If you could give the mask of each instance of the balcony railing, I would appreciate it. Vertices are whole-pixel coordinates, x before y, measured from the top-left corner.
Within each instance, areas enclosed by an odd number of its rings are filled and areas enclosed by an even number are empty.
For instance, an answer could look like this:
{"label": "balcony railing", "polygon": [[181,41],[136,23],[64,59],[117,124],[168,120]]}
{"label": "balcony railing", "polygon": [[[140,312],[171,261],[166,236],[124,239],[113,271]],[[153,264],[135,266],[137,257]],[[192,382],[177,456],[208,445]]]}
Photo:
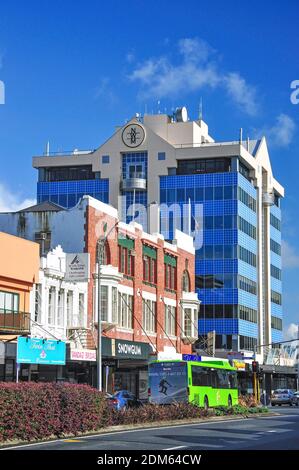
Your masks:
{"label": "balcony railing", "polygon": [[25,312],[15,311],[4,309],[0,309],[0,330],[11,331],[16,332],[20,331],[21,332],[30,332],[30,312]]}

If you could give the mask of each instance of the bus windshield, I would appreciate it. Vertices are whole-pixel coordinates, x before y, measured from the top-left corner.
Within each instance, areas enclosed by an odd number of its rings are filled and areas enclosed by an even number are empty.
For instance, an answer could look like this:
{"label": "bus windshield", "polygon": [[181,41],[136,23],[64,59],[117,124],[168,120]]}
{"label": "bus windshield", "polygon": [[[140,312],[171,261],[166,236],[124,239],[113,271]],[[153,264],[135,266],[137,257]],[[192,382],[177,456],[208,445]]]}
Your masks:
{"label": "bus windshield", "polygon": [[159,404],[168,404],[175,401],[180,402],[188,401],[187,386],[187,365],[183,362],[162,362],[160,363],[151,363],[149,366],[149,377],[150,401]]}

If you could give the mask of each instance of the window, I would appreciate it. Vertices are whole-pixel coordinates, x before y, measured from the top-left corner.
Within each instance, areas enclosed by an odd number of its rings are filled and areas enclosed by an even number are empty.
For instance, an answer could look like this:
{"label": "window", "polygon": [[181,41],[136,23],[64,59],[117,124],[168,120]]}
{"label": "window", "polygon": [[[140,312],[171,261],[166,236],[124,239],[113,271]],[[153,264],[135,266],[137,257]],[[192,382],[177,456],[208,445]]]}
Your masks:
{"label": "window", "polygon": [[108,286],[102,286],[101,284],[100,288],[101,314],[101,320],[104,321],[108,322]]}
{"label": "window", "polygon": [[56,291],[55,287],[51,286],[49,290],[48,312],[48,324],[53,325],[55,324],[55,320],[56,300]]}
{"label": "window", "polygon": [[157,280],[157,253],[156,249],[153,248],[146,245],[143,245],[143,280],[146,282],[153,283],[151,284],[156,284]]}
{"label": "window", "polygon": [[256,255],[250,251],[241,246],[238,246],[238,255],[239,259],[243,261],[252,266],[256,267]]}
{"label": "window", "polygon": [[254,309],[240,305],[239,308],[239,317],[240,319],[254,323],[257,323],[257,311]]}
{"label": "window", "polygon": [[210,158],[208,159],[194,159],[178,160],[177,175],[191,174],[201,174],[210,173],[227,172],[231,171],[231,158]]}
{"label": "window", "polygon": [[240,230],[249,236],[254,239],[256,239],[256,227],[255,227],[247,221],[241,217],[239,215],[238,220],[238,226],[239,230]]}
{"label": "window", "polygon": [[0,313],[4,314],[19,313],[19,294],[2,291],[0,291]]}
{"label": "window", "polygon": [[243,188],[239,187],[238,190],[239,196],[239,200],[243,203],[249,208],[255,212],[256,212],[256,200],[246,192]]}
{"label": "window", "polygon": [[281,221],[271,213],[270,214],[270,223],[273,227],[279,231],[281,231]]}
{"label": "window", "polygon": [[272,302],[278,305],[282,305],[282,295],[279,293],[275,291],[271,290],[271,302]]}
{"label": "window", "polygon": [[63,326],[64,324],[64,290],[62,289],[61,288],[58,292],[58,297],[57,316],[57,325],[59,326]]}
{"label": "window", "polygon": [[242,174],[246,179],[250,180],[250,171],[240,160],[239,162],[239,170],[240,174]]}
{"label": "window", "polygon": [[119,246],[119,271],[129,276],[134,276],[134,259],[133,252],[130,248],[122,246]]}
{"label": "window", "polygon": [[35,235],[35,242],[39,244],[40,246],[40,256],[42,256],[46,254],[50,251],[51,247],[51,232],[45,232],[41,231],[43,232],[36,232]]}
{"label": "window", "polygon": [[78,326],[84,326],[84,322],[85,304],[85,294],[83,293],[79,293],[79,308],[78,310],[79,322]]}
{"label": "window", "polygon": [[281,270],[277,267],[271,264],[270,267],[271,272],[271,276],[278,280],[281,280]]}
{"label": "window", "polygon": [[240,276],[239,274],[239,289],[243,290],[249,293],[256,295],[257,293],[257,283],[243,276]]}
{"label": "window", "polygon": [[166,159],[166,155],[165,152],[158,152],[158,160],[164,160]]}
{"label": "window", "polygon": [[118,318],[117,322],[119,327],[128,329],[132,329],[133,325],[133,296],[128,294],[118,292]]}
{"label": "window", "polygon": [[281,245],[273,240],[274,239],[270,239],[270,250],[280,256],[281,256]]}
{"label": "window", "polygon": [[73,291],[68,291],[67,294],[66,304],[67,316],[67,324],[70,328],[72,326],[73,318]]}
{"label": "window", "polygon": [[191,288],[190,283],[190,279],[189,274],[187,270],[186,269],[183,273],[182,280],[182,291],[185,292],[190,292]]}
{"label": "window", "polygon": [[175,306],[172,306],[165,304],[164,321],[165,327],[165,331],[168,335],[175,336],[175,332],[176,314],[176,310]]}
{"label": "window", "polygon": [[183,332],[185,337],[190,338],[197,338],[198,336],[198,314],[197,309],[188,308],[184,308],[183,311]]}
{"label": "window", "polygon": [[45,168],[43,172],[40,173],[41,181],[48,182],[68,181],[79,180],[91,180],[95,178],[95,175],[92,170],[92,165],[84,165],[80,166],[56,167]]}
{"label": "window", "polygon": [[210,386],[210,370],[204,367],[196,366],[191,366],[192,381],[192,385],[195,386]]}
{"label": "window", "polygon": [[271,317],[271,328],[276,329],[281,331],[282,329],[282,319],[272,316]]}
{"label": "window", "polygon": [[118,317],[117,300],[117,289],[116,287],[112,287],[112,323],[118,323]]}
{"label": "window", "polygon": [[42,285],[40,284],[36,284],[35,287],[35,311],[34,320],[39,323],[41,322],[42,304],[42,299],[41,295],[42,291]]}
{"label": "window", "polygon": [[102,158],[102,164],[109,164],[110,162],[110,156],[108,155],[103,155]]}
{"label": "window", "polygon": [[147,333],[155,333],[156,331],[156,302],[147,299],[143,299],[142,303],[143,307],[143,327]]}
{"label": "window", "polygon": [[240,349],[243,350],[254,351],[257,345],[257,339],[255,338],[245,336],[241,336],[240,334]]}

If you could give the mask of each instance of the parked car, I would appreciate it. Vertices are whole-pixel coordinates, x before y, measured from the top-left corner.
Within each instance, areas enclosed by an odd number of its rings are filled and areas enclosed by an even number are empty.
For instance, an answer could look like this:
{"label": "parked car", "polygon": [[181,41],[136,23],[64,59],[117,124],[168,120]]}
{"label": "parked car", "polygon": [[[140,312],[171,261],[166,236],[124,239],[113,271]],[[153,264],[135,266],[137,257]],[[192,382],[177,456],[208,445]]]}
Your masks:
{"label": "parked car", "polygon": [[295,406],[299,406],[299,391],[295,391],[297,392],[294,392],[294,396],[296,400],[295,404],[297,405]]}
{"label": "parked car", "polygon": [[293,391],[289,389],[276,389],[271,396],[271,405],[273,406],[277,405],[280,406],[283,404],[288,404],[291,406],[295,403],[297,407],[299,403],[299,402]]}
{"label": "parked car", "polygon": [[129,391],[125,390],[121,390],[117,392],[112,396],[113,399],[112,403],[115,403],[115,409],[119,410],[129,408],[137,407],[142,406],[142,402],[132,393]]}

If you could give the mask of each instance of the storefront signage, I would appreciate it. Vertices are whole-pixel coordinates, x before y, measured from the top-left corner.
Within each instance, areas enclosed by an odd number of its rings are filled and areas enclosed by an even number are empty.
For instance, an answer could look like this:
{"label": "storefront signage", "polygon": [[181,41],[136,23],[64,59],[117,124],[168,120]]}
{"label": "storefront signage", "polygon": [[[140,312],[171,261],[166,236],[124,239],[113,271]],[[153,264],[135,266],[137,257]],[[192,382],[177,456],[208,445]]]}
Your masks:
{"label": "storefront signage", "polygon": [[246,370],[246,366],[245,362],[237,360],[233,360],[232,362],[233,368],[234,366],[237,370],[244,371]]}
{"label": "storefront signage", "polygon": [[201,356],[190,354],[183,354],[182,357],[183,360],[186,361],[200,361],[202,360]]}
{"label": "storefront signage", "polygon": [[66,343],[62,341],[57,340],[43,339],[24,337],[18,337],[17,348],[17,363],[41,364],[56,365],[65,365],[66,359]]}
{"label": "storefront signage", "polygon": [[70,360],[77,361],[86,361],[95,362],[96,360],[96,350],[82,349],[71,349],[70,352]]}
{"label": "storefront signage", "polygon": [[89,264],[90,259],[89,257],[89,253],[74,253],[72,254],[66,254],[66,267],[65,280],[70,281],[77,282],[81,282],[88,281],[89,277]]}
{"label": "storefront signage", "polygon": [[146,343],[113,339],[112,342],[112,356],[114,356],[117,358],[144,359],[147,360],[151,351],[150,344]]}

